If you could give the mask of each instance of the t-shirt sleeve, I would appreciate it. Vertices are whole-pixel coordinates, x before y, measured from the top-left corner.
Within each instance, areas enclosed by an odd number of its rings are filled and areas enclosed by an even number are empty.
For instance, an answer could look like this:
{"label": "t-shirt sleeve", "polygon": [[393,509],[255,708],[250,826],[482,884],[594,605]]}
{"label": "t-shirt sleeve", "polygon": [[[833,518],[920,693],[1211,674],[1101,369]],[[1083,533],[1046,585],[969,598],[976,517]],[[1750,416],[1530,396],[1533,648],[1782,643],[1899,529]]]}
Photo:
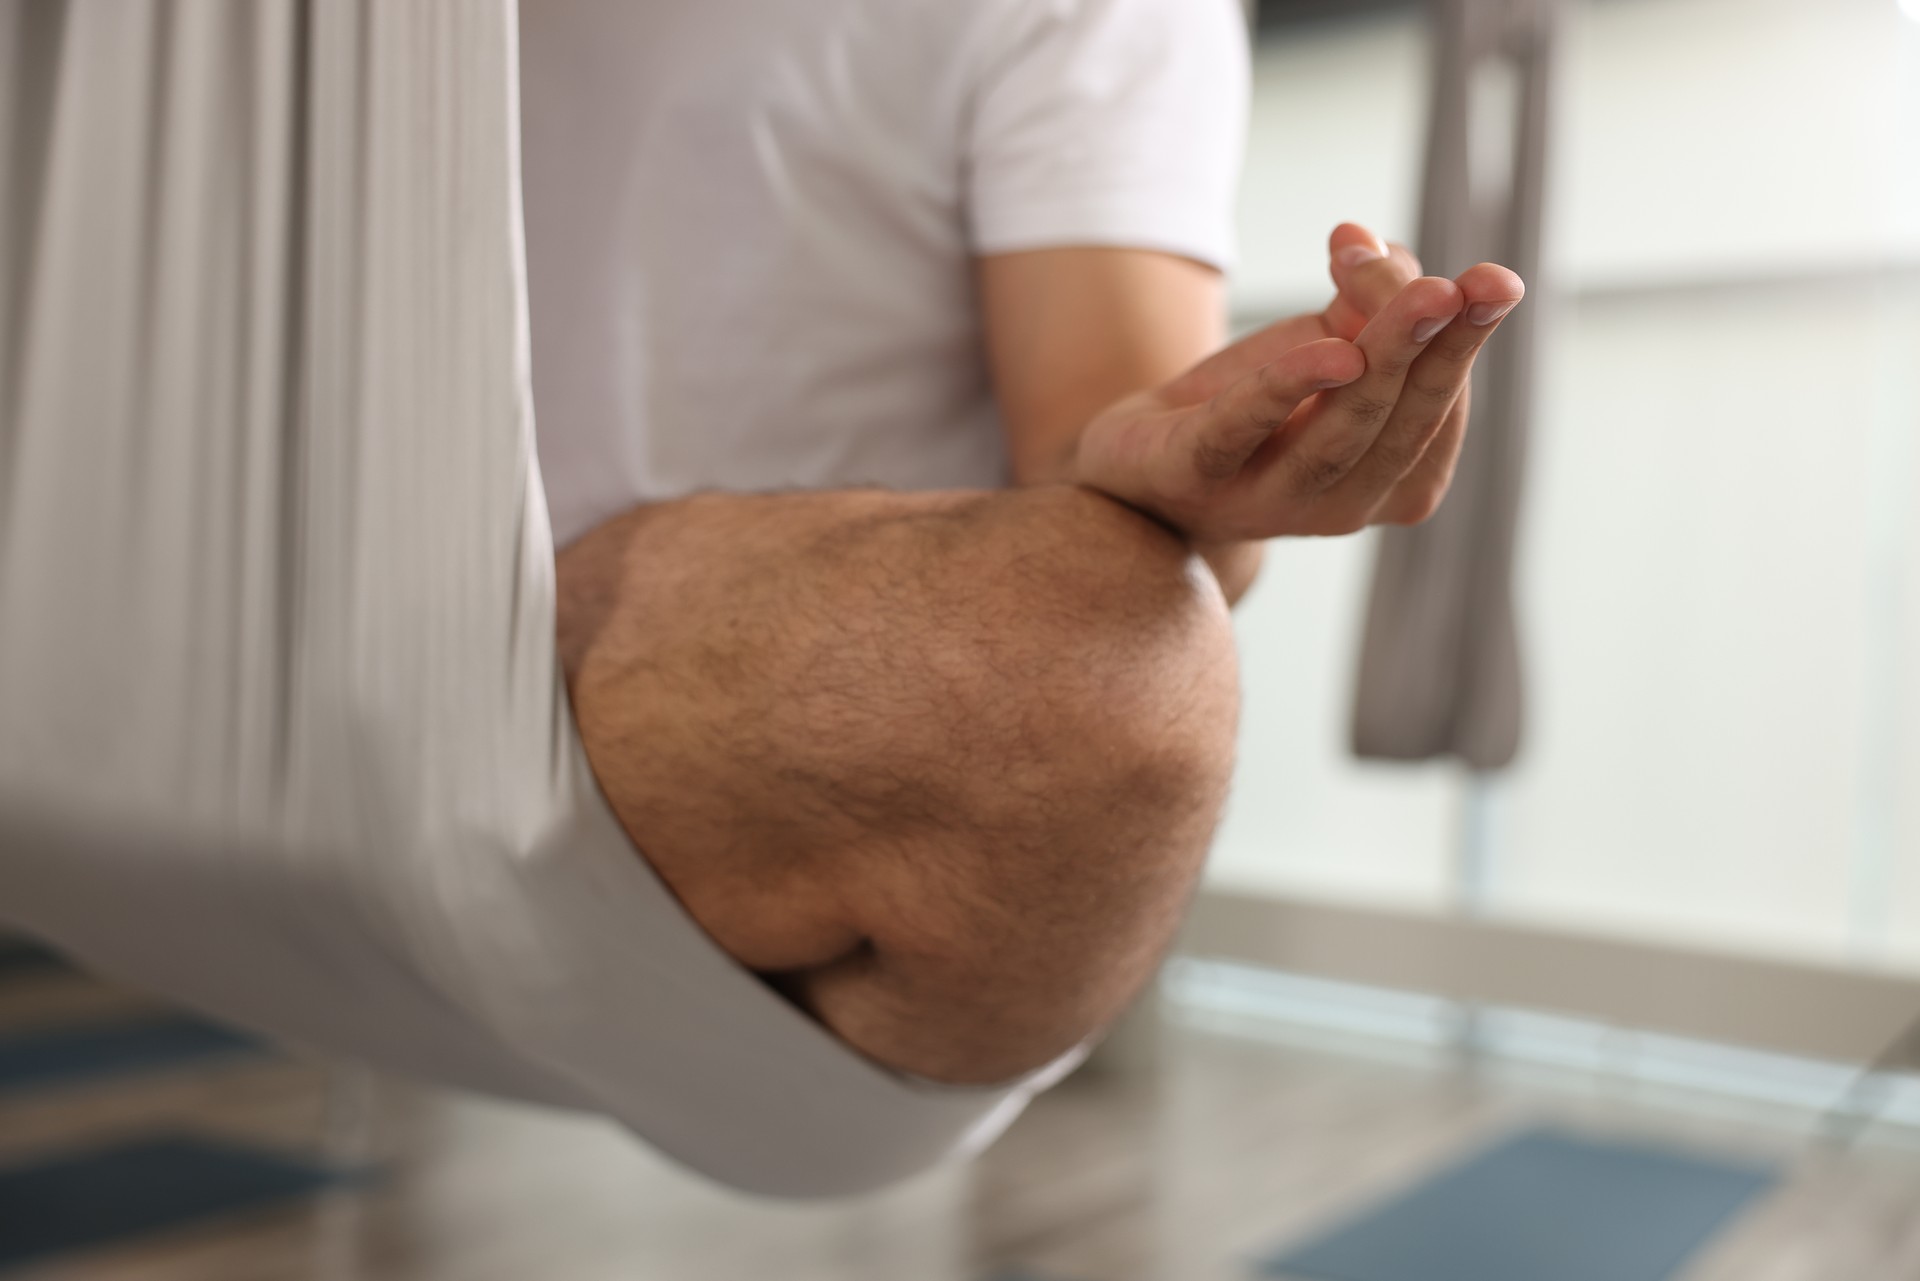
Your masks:
{"label": "t-shirt sleeve", "polygon": [[968,211],[973,250],[980,255],[1070,245],[1101,245],[1164,250],[1226,269],[1234,255],[1234,204],[1245,138],[1249,73],[1246,23],[1238,0],[1024,0],[1023,4],[981,6],[999,24],[985,48],[968,137]]}

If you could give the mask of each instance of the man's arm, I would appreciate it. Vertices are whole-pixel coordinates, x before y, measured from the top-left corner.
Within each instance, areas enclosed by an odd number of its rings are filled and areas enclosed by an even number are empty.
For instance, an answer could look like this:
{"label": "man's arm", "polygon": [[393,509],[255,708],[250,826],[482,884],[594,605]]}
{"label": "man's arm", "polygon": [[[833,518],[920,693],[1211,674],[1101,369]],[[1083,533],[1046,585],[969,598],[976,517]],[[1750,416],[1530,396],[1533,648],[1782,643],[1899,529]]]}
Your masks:
{"label": "man's arm", "polygon": [[[1126,397],[1167,382],[1219,348],[1225,337],[1225,290],[1220,272],[1195,260],[1158,252],[1120,248],[1074,247],[986,256],[977,267],[987,353],[1016,485],[1072,482],[1082,433],[1100,412]],[[1198,546],[1231,603],[1243,596],[1259,570],[1261,543],[1241,541]]]}
{"label": "man's arm", "polygon": [[1217,273],[1194,261],[1146,251],[1082,247],[985,257],[978,268],[989,356],[1017,484],[1068,480],[1098,489],[1182,531],[1212,567],[1230,601],[1237,601],[1258,573],[1263,538],[1280,535],[1347,533],[1374,523],[1415,523],[1429,517],[1446,491],[1467,427],[1470,372],[1478,352],[1525,293],[1520,279],[1502,266],[1480,264],[1453,281],[1421,277],[1418,260],[1351,223],[1334,231],[1329,247],[1336,296],[1327,309],[1278,323],[1202,361],[1220,340],[1222,287]]}
{"label": "man's arm", "polygon": [[[649,862],[726,952],[770,978],[844,1040],[884,1065],[943,1081],[992,1083],[1039,1067],[1104,1026],[1152,973],[1198,874],[1231,770],[1237,679],[1223,595],[1173,527],[1084,487],[1045,486],[1007,492],[903,495],[879,491],[697,498],[640,508],[591,532],[559,555],[559,645],[583,743],[612,808]],[[1460,394],[1478,337],[1372,372],[1358,347],[1333,338],[1274,355],[1268,333],[1229,348],[1196,368],[1099,416],[1147,461],[1191,456],[1166,442],[1221,444],[1271,432],[1312,399],[1314,411],[1256,476],[1287,522],[1349,522],[1390,508],[1408,480],[1408,440],[1430,435]],[[1417,281],[1382,307],[1389,356],[1407,324],[1435,303],[1433,282]],[[1180,510],[1195,523],[1269,520],[1265,502]],[[1343,363],[1360,399],[1314,392]],[[1446,476],[1419,477],[1423,502],[1444,491]]]}
{"label": "man's arm", "polygon": [[1099,412],[1126,396],[1174,379],[1219,348],[1224,340],[1224,286],[1219,271],[1190,259],[1142,250],[1078,247],[993,255],[977,261],[987,355],[1017,483],[1057,483],[1070,477],[1081,432]]}

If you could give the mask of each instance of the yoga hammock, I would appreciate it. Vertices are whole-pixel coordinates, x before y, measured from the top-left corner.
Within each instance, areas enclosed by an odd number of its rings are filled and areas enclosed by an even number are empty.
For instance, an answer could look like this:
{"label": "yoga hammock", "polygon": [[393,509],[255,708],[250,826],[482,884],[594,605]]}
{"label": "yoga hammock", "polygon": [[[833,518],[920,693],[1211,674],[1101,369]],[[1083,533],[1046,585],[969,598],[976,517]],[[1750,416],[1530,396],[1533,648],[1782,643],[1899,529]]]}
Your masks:
{"label": "yoga hammock", "polygon": [[[1542,232],[1553,72],[1562,0],[1434,0],[1434,71],[1418,250],[1427,270],[1450,275],[1487,258],[1511,266],[1529,282],[1528,304],[1504,323],[1498,338],[1476,364],[1472,423],[1445,506],[1423,526],[1379,530],[1351,721],[1354,750],[1363,757],[1404,761],[1456,757],[1475,772],[1505,769],[1520,752],[1525,704],[1522,656],[1513,580],[1541,318],[1551,304],[1542,280]],[[1505,63],[1514,81],[1507,156],[1476,157],[1475,84],[1484,72]],[[1484,168],[1507,178],[1498,191],[1476,190],[1473,176]]]}
{"label": "yoga hammock", "polygon": [[515,12],[511,0],[248,0],[244,4],[0,0],[0,917],[101,969],[290,1042],[485,1092],[606,1113],[697,1170],[751,1191],[824,1196],[875,1187],[987,1142],[1043,1082],[992,1091],[926,1086],[873,1067],[737,967],[703,935],[633,849],[595,790],[555,667],[553,553],[533,446],[516,146]]}

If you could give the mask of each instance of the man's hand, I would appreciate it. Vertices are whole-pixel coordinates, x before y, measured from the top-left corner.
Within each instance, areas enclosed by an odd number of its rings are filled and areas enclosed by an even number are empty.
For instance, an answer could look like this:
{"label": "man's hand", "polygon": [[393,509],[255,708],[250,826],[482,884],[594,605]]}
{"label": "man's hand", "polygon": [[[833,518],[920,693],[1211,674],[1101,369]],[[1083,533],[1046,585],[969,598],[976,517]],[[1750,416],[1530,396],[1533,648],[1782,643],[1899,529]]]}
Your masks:
{"label": "man's hand", "polygon": [[1350,223],[1336,230],[1330,244],[1338,296],[1326,311],[1281,322],[1238,342],[1163,387],[1124,399],[1097,417],[1080,438],[1074,478],[1150,513],[1203,544],[1295,535],[1347,534],[1376,523],[1414,524],[1430,516],[1446,493],[1465,433],[1469,376],[1479,349],[1525,293],[1520,277],[1503,267],[1481,263],[1453,281],[1418,276],[1418,264],[1404,248],[1389,247]]}

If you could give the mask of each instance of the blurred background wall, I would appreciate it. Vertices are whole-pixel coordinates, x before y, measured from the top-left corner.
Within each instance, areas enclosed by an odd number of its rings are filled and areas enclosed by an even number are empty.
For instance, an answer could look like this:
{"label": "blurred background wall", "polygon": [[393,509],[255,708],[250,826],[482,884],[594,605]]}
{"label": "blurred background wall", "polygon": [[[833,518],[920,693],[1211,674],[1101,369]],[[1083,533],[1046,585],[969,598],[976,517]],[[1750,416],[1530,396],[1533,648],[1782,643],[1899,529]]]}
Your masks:
{"label": "blurred background wall", "polygon": [[[1547,249],[1554,286],[1524,530],[1521,599],[1532,705],[1527,750],[1511,774],[1477,779],[1454,767],[1360,764],[1345,751],[1347,713],[1370,548],[1358,541],[1278,544],[1242,619],[1248,691],[1241,778],[1211,873],[1214,890],[1433,912],[1467,909],[1502,919],[1746,954],[1920,972],[1920,681],[1910,669],[1920,638],[1920,447],[1920,27],[1889,0],[1579,0],[1569,5],[1561,58]],[[1242,324],[1319,304],[1326,288],[1318,249],[1327,227],[1350,217],[1413,239],[1429,69],[1425,24],[1414,6],[1265,6],[1235,303]]]}

